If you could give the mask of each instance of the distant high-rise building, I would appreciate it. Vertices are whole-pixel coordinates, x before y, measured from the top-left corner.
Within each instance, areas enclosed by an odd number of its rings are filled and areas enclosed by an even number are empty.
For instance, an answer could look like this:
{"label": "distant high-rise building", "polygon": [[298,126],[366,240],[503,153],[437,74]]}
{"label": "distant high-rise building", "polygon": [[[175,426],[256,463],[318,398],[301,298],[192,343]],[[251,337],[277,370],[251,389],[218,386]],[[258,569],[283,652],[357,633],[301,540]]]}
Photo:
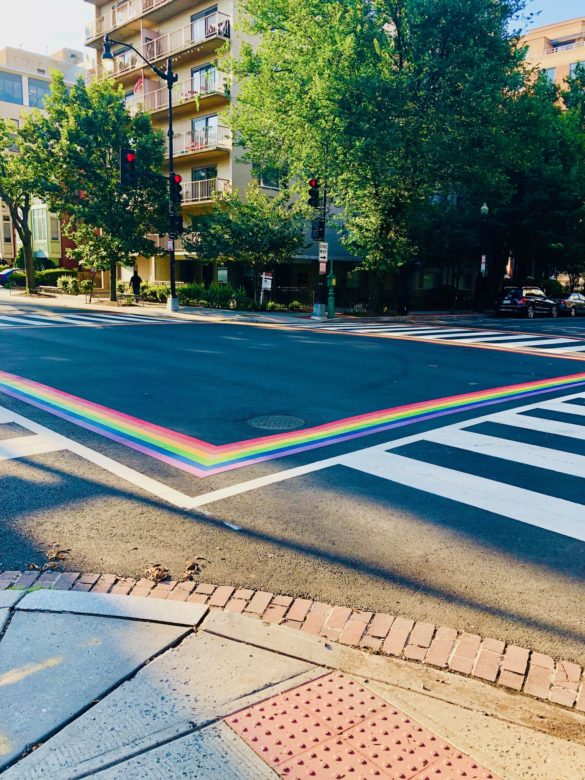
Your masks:
{"label": "distant high-rise building", "polygon": [[527,59],[529,64],[539,67],[546,72],[549,79],[560,86],[580,62],[585,64],[585,16],[565,21],[534,28],[524,35],[521,42],[528,46]]}

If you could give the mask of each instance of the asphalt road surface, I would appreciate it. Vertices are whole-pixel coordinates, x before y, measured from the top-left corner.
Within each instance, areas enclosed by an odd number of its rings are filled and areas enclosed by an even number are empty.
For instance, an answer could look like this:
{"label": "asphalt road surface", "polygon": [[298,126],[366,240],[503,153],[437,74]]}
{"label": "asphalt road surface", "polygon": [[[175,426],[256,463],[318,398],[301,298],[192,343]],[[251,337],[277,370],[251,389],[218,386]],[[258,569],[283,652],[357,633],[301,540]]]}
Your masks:
{"label": "asphalt road surface", "polygon": [[149,563],[160,562],[180,577],[186,561],[202,555],[206,579],[378,610],[468,629],[584,663],[585,453],[585,320],[430,319],[417,323],[303,323],[282,327],[176,320],[132,310],[96,312],[5,302],[0,303],[0,570],[44,563],[50,544],[66,550],[66,569],[142,576]]}

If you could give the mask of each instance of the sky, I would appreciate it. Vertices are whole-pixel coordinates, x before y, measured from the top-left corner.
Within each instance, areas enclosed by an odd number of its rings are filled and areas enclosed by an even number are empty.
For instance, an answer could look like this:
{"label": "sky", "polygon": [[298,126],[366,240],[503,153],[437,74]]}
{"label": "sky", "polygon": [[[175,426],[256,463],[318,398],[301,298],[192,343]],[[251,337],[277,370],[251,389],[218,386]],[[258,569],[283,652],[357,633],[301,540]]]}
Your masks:
{"label": "sky", "polygon": [[[7,46],[20,47],[43,54],[51,53],[65,46],[91,53],[83,47],[85,23],[94,17],[94,5],[83,0],[0,0],[0,48]],[[541,12],[531,26],[538,26],[576,17],[585,14],[585,5],[583,0],[529,0],[528,11]]]}

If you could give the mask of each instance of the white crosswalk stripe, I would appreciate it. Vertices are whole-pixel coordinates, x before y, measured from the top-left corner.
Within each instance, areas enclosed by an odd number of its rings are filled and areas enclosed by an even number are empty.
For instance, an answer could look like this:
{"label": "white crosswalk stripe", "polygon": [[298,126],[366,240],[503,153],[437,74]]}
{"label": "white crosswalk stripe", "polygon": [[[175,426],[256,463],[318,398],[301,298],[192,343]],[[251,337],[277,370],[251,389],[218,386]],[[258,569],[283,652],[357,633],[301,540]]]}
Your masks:
{"label": "white crosswalk stripe", "polygon": [[[541,411],[585,417],[585,406],[569,402],[576,398],[585,400],[585,392],[489,415],[436,429],[341,456],[337,463],[388,481],[527,524],[568,536],[585,542],[585,446],[582,455],[566,451],[562,436],[585,442],[585,418],[582,426],[573,422],[538,417],[533,413]],[[504,482],[473,472],[482,469],[465,460],[465,452],[491,459],[536,469],[529,488],[514,484],[514,466],[509,466],[510,482]],[[462,451],[460,462],[466,465],[465,470],[428,462],[423,455],[412,456],[399,451],[409,445],[425,442]],[[467,429],[482,423],[494,423],[533,432],[549,434],[546,445],[515,441],[513,432],[506,438]],[[556,473],[582,479],[582,487],[575,490],[573,495],[564,497],[547,493],[545,488],[553,482]],[[551,475],[543,479],[543,469]]]}
{"label": "white crosswalk stripe", "polygon": [[99,312],[75,313],[40,313],[32,314],[20,312],[16,315],[6,314],[0,316],[0,328],[47,327],[105,327],[119,325],[184,324],[185,320],[178,320],[174,318],[134,314],[113,314]]}
{"label": "white crosswalk stripe", "polygon": [[388,325],[384,323],[340,323],[329,322],[312,325],[312,329],[359,335],[392,338],[405,338],[426,342],[439,341],[473,347],[485,346],[508,351],[525,350],[559,357],[572,356],[585,360],[581,353],[585,352],[585,333],[574,328],[567,328],[567,336],[558,337],[558,334],[536,333],[532,335],[525,332],[513,333],[509,331],[485,330],[454,325]]}

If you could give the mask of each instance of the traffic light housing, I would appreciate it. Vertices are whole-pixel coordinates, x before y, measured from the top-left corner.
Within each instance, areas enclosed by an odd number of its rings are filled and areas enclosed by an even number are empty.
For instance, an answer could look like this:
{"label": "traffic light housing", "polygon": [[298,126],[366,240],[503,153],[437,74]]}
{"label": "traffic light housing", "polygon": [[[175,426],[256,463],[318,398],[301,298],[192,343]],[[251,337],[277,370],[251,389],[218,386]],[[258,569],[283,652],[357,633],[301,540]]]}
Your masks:
{"label": "traffic light housing", "polygon": [[309,181],[309,194],[308,205],[314,208],[320,208],[320,198],[319,183],[316,178],[311,178]]}
{"label": "traffic light housing", "polygon": [[317,241],[322,242],[325,238],[325,219],[319,218],[312,221],[311,233],[311,237],[313,241]]}
{"label": "traffic light housing", "polygon": [[120,156],[120,183],[123,188],[135,186],[137,182],[136,165],[136,151],[127,147],[121,149]]}
{"label": "traffic light housing", "polygon": [[182,202],[182,178],[178,173],[174,173],[170,175],[170,188],[171,200],[172,204],[176,207],[180,207]]}

